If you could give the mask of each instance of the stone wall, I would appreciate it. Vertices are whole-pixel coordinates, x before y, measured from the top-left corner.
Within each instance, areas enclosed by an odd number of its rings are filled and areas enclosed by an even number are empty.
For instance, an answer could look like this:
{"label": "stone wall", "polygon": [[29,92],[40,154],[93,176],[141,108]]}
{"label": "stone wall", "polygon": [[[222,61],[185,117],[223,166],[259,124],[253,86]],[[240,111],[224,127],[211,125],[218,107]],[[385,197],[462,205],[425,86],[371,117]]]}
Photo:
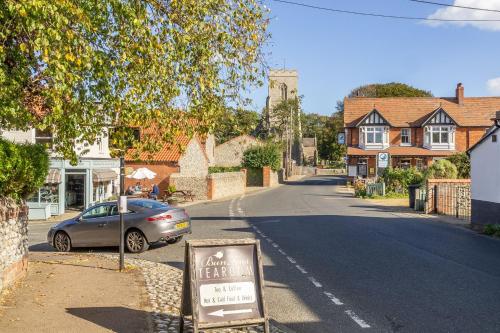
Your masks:
{"label": "stone wall", "polygon": [[175,173],[170,175],[170,180],[169,178],[170,185],[174,185],[176,188],[176,190],[191,190],[195,197],[195,200],[206,200],[208,197],[208,190],[207,177],[199,177],[185,176],[179,173]]}
{"label": "stone wall", "polygon": [[428,179],[426,183],[426,191],[427,193],[425,205],[425,213],[437,213],[437,214],[453,216],[460,218],[469,219],[471,214],[471,193],[470,189],[471,181],[470,179]]}
{"label": "stone wall", "polygon": [[243,153],[249,148],[256,145],[260,145],[259,141],[255,137],[247,135],[243,135],[238,137],[234,138],[215,147],[215,165],[218,166],[228,167],[232,167],[241,166],[243,158]]}
{"label": "stone wall", "polygon": [[18,279],[24,276],[27,270],[28,241],[27,230],[27,206],[20,206],[10,199],[0,198],[0,288],[0,292],[5,288],[13,284]]}
{"label": "stone wall", "polygon": [[207,177],[208,183],[208,199],[218,199],[230,196],[236,195],[240,195],[245,193],[246,185],[246,176],[245,172],[228,172],[224,173],[217,173],[211,174]]}
{"label": "stone wall", "polygon": [[317,168],[316,171],[316,175],[344,175],[346,174],[346,170],[344,169],[325,169]]}
{"label": "stone wall", "polygon": [[279,185],[280,181],[280,177],[278,173],[278,172],[272,170],[270,166],[265,166],[262,171],[263,175],[263,187],[273,187]]}

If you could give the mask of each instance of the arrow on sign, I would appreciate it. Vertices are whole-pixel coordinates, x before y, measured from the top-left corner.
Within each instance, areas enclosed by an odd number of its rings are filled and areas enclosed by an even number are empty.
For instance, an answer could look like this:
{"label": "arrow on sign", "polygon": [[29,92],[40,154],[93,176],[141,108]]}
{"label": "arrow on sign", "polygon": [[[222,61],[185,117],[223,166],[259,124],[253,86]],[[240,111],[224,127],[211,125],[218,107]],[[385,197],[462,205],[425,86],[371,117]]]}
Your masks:
{"label": "arrow on sign", "polygon": [[251,313],[252,311],[252,309],[248,309],[232,310],[228,310],[220,309],[220,310],[207,314],[211,316],[224,317],[225,315],[238,314],[247,313]]}

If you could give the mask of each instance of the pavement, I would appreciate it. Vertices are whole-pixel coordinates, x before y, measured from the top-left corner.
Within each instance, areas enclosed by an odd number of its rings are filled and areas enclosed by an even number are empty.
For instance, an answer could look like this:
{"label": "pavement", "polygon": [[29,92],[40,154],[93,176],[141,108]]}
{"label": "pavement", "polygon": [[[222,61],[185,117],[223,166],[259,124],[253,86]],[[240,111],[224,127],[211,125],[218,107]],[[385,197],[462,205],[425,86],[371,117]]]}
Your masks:
{"label": "pavement", "polygon": [[[344,178],[332,176],[317,176],[289,182],[282,186],[225,201],[196,204],[186,208],[192,219],[193,232],[187,239],[220,238],[244,238],[251,237],[260,239],[263,255],[266,300],[271,318],[299,333],[306,332],[498,332],[500,325],[500,288],[495,288],[500,282],[500,240],[480,235],[464,227],[441,222],[436,218],[405,211],[394,211],[389,207],[377,205],[343,192]],[[183,269],[184,243],[171,245],[156,245],[143,254],[126,256],[165,264]],[[51,250],[45,243],[45,237],[49,224],[31,224],[30,229],[30,250],[35,251]],[[117,249],[94,249],[90,251],[108,254],[115,253]],[[82,254],[90,250],[81,249]]]}
{"label": "pavement", "polygon": [[96,332],[151,332],[151,319],[144,280],[139,270],[129,267],[125,273],[116,272],[116,261],[84,254],[68,254],[35,252],[30,254],[27,277],[22,280],[12,289],[0,298],[0,332],[6,333],[23,332]]}

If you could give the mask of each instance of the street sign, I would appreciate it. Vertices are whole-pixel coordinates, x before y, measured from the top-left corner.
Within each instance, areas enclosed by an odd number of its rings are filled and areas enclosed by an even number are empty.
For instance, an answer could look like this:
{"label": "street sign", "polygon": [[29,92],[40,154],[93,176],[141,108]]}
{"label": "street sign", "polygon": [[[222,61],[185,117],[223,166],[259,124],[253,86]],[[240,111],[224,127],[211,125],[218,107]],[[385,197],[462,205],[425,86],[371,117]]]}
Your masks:
{"label": "street sign", "polygon": [[127,196],[120,196],[119,199],[119,213],[127,213]]}
{"label": "street sign", "polygon": [[387,168],[389,165],[389,153],[383,152],[379,152],[377,156],[377,164],[378,168]]}
{"label": "street sign", "polygon": [[339,144],[345,144],[345,133],[341,132],[342,133],[338,133],[337,142]]}
{"label": "street sign", "polygon": [[181,312],[180,332],[184,332],[184,318],[192,315],[193,333],[198,333],[200,329],[206,329],[263,325],[265,333],[269,333],[269,325],[266,315],[263,292],[263,276],[259,241],[252,239],[241,239],[237,240],[194,240],[186,241]]}

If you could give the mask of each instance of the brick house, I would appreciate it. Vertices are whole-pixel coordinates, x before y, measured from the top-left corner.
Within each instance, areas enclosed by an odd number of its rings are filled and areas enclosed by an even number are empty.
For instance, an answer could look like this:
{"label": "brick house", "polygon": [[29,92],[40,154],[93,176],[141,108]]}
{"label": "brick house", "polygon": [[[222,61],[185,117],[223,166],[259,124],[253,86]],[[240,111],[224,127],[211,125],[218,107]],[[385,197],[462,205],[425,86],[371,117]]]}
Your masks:
{"label": "brick house", "polygon": [[[145,167],[158,174],[154,179],[141,181],[141,183],[149,187],[156,183],[162,191],[166,189],[170,182],[170,178],[173,174],[184,177],[202,178],[206,177],[208,173],[209,159],[206,153],[206,145],[196,136],[190,138],[183,135],[178,135],[174,140],[174,144],[165,144],[157,153],[151,154],[144,152],[140,152],[137,159],[134,149],[129,149],[125,157],[125,163],[127,175],[137,168]],[[125,178],[125,187],[135,184],[138,180]]]}
{"label": "brick house", "polygon": [[464,97],[464,87],[459,83],[456,89],[456,97],[372,98],[357,97],[344,99],[344,126],[346,135],[347,155],[350,176],[372,177],[376,175],[378,152],[384,152],[389,154],[389,166],[406,168],[412,166],[419,168],[424,168],[431,164],[433,160],[443,158],[458,152],[464,152],[481,139],[492,124],[492,119],[496,111],[500,110],[500,97]]}

